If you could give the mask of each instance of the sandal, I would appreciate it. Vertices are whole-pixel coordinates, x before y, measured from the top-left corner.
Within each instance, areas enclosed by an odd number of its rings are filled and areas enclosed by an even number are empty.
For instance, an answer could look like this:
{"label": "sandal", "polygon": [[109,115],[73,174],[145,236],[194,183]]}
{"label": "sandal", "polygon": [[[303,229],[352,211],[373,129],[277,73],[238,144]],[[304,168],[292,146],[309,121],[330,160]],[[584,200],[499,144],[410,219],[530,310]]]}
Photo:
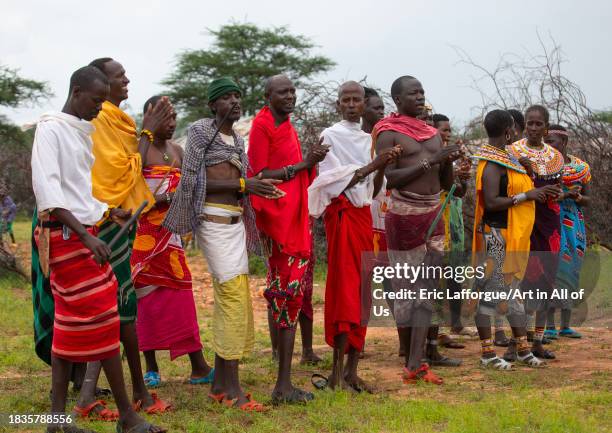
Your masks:
{"label": "sandal", "polygon": [[[124,431],[122,426],[119,421],[116,426],[116,433],[149,433],[153,430],[151,430],[154,426],[148,422],[144,422]],[[163,429],[158,432],[161,433],[166,433],[167,429]]]}
{"label": "sandal", "polygon": [[154,371],[147,371],[143,377],[144,378],[144,382],[147,388],[156,388],[160,386],[161,382],[161,377],[159,373]]}
{"label": "sandal", "polygon": [[428,358],[423,361],[431,366],[453,367],[457,367],[461,366],[463,360],[450,358],[442,355],[440,359],[433,360],[429,358]]}
{"label": "sandal", "polygon": [[314,399],[314,394],[300,389],[295,387],[288,396],[281,396],[278,394],[272,394],[272,401],[271,399],[273,405],[288,404],[304,404]]}
{"label": "sandal", "polygon": [[248,401],[240,406],[237,406],[238,398],[230,399],[224,399],[223,402],[224,405],[231,408],[236,408],[241,410],[245,412],[265,412],[269,410],[269,409],[261,403],[253,400],[250,393],[247,393],[245,396]]}
{"label": "sandal", "polygon": [[137,400],[139,401],[134,402],[133,407],[136,412],[138,412],[142,409],[146,413],[150,415],[164,413],[168,411],[172,408],[172,405],[167,403],[160,399],[154,391],[151,395],[154,403],[146,408],[143,408],[142,404],[142,400]]}
{"label": "sandal", "polygon": [[548,329],[544,331],[544,336],[549,339],[553,340],[557,340],[558,338],[558,332],[557,330],[553,328],[554,329]]}
{"label": "sandal", "polygon": [[311,382],[314,387],[318,390],[323,390],[327,388],[329,381],[329,379],[320,374],[316,373],[311,376]]}
{"label": "sandal", "polygon": [[575,338],[577,339],[582,338],[582,335],[578,332],[570,328],[564,328],[559,331],[559,336],[570,338]]}
{"label": "sandal", "polygon": [[408,368],[404,366],[403,373],[403,383],[408,384],[413,384],[420,380],[438,385],[443,384],[443,379],[437,376],[429,369],[429,365],[427,363],[423,363],[419,368],[413,371],[408,370]]}
{"label": "sandal", "polygon": [[543,350],[532,350],[532,353],[537,357],[543,359],[556,359],[556,357],[554,353],[546,349],[541,349]]}
{"label": "sandal", "polygon": [[537,358],[533,353],[529,352],[529,353],[523,356],[517,354],[517,363],[518,363],[531,367],[542,367],[546,366],[546,362]]}
{"label": "sandal", "polygon": [[213,382],[215,374],[215,370],[216,369],[212,368],[209,373],[209,374],[203,377],[197,378],[195,378],[191,377],[188,382],[188,383],[192,385],[209,384]]}
{"label": "sandal", "polygon": [[[101,421],[117,421],[119,418],[119,412],[117,411],[111,410],[106,407],[106,402],[102,400],[97,400],[90,404],[85,407],[79,407],[78,405],[73,408],[74,413],[80,418]],[[93,411],[97,407],[101,407],[101,410],[97,411]]]}
{"label": "sandal", "polygon": [[439,338],[439,342],[440,346],[447,348],[454,349],[461,349],[465,348],[465,345],[457,342],[447,335],[444,335]]}
{"label": "sandal", "polygon": [[222,403],[225,397],[225,393],[221,393],[217,394],[209,393],[208,396],[210,399],[218,403]]}
{"label": "sandal", "polygon": [[481,356],[480,363],[481,367],[488,368],[492,368],[498,370],[505,370],[503,371],[513,370],[513,365],[505,360],[496,356],[489,358],[482,358]]}

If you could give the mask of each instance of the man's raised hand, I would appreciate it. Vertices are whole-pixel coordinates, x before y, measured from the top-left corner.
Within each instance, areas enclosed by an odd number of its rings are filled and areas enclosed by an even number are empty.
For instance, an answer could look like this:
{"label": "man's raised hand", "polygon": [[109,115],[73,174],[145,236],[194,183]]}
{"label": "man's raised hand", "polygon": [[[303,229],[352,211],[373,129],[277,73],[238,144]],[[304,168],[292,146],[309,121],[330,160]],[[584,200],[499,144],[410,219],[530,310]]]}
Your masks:
{"label": "man's raised hand", "polygon": [[312,167],[324,159],[331,146],[327,145],[323,145],[323,138],[322,136],[317,144],[312,146],[309,151],[306,157],[305,161],[310,168]]}
{"label": "man's raised hand", "polygon": [[463,156],[463,153],[460,145],[455,144],[449,145],[444,147],[437,152],[432,158],[429,162],[432,164],[438,164],[446,162],[450,162],[455,160]]}
{"label": "man's raised hand", "polygon": [[167,96],[164,96],[159,99],[155,105],[151,104],[150,103],[143,117],[142,130],[146,129],[155,134],[165,127],[170,121],[174,117],[175,111]]}
{"label": "man's raised hand", "polygon": [[372,162],[373,171],[376,171],[385,167],[390,164],[395,162],[398,159],[402,152],[402,149],[400,145],[395,145],[394,147],[386,149],[382,152],[376,156],[376,157]]}

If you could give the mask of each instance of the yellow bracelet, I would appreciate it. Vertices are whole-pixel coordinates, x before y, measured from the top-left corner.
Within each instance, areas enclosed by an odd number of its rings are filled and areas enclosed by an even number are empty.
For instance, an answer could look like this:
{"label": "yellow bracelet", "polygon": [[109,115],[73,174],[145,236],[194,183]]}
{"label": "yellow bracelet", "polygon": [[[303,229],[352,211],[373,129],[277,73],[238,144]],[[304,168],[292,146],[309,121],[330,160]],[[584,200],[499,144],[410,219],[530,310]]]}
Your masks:
{"label": "yellow bracelet", "polygon": [[244,178],[239,178],[240,186],[239,192],[244,193],[246,189],[246,182]]}
{"label": "yellow bracelet", "polygon": [[152,143],[153,143],[154,139],[154,135],[153,134],[150,130],[146,129],[143,129],[141,132],[141,137],[143,134],[147,136],[149,142]]}

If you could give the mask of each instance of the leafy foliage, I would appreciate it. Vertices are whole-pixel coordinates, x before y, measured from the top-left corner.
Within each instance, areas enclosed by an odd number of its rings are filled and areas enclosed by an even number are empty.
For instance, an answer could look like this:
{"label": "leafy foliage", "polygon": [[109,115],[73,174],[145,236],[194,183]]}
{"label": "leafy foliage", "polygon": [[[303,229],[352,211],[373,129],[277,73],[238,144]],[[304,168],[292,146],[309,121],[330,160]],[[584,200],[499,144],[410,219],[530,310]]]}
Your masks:
{"label": "leafy foliage", "polygon": [[188,50],[178,55],[176,68],[174,72],[162,82],[169,90],[168,94],[175,105],[191,120],[210,115],[207,105],[207,89],[209,82],[216,78],[224,76],[232,77],[243,90],[243,109],[246,114],[253,114],[264,104],[264,82],[267,77],[281,73],[286,74],[299,88],[310,78],[321,72],[328,71],[336,64],[324,56],[310,55],[311,50],[316,46],[304,35],[292,35],[285,26],[264,29],[248,23],[232,23],[215,30],[208,30],[214,39],[211,49]]}

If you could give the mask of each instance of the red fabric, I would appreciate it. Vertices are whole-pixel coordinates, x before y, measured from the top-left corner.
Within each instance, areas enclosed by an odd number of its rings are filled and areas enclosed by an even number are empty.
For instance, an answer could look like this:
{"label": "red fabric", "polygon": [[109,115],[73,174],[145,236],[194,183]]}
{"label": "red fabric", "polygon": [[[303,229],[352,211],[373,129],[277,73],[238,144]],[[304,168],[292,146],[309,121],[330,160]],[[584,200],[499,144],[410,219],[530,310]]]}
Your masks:
{"label": "red fabric", "polygon": [[273,321],[276,328],[292,328],[296,326],[303,303],[303,297],[302,286],[304,277],[308,266],[309,260],[287,255],[281,251],[279,245],[272,241],[271,249],[271,254],[268,260],[268,264],[267,288],[264,292],[264,296],[267,300],[272,311]]}
{"label": "red fabric", "polygon": [[[308,319],[312,321],[314,317],[314,312],[312,302],[314,278],[314,269],[316,261],[314,246],[314,239],[311,234],[311,256],[304,276],[302,285],[303,301],[301,311]],[[312,233],[313,218],[311,218],[311,231]]]}
{"label": "red fabric", "polygon": [[[63,240],[62,229],[51,229],[49,248],[50,284],[54,300],[55,308],[52,349],[53,356],[75,362],[89,362],[102,360],[119,355],[120,343],[120,321],[117,308],[117,281],[109,264],[99,265],[94,261],[92,253],[85,247],[76,234],[72,233],[68,240]],[[89,232],[95,235],[96,229],[88,228]],[[38,228],[35,236],[38,242]]]}
{"label": "red fabric", "polygon": [[329,204],[324,213],[324,219],[328,245],[328,270],[325,295],[324,317],[325,337],[327,344],[334,348],[334,337],[340,333],[348,333],[348,345],[360,351],[363,350],[367,327],[362,325],[362,272],[362,252],[367,251],[373,251],[373,237],[371,212],[369,206],[358,208],[354,207],[344,195],[340,195]]}
{"label": "red fabric", "polygon": [[[178,236],[173,234],[161,224],[165,217],[169,208],[168,203],[160,203],[140,217],[130,259],[133,283],[137,291],[141,288],[153,285],[183,290],[192,290],[192,277],[186,261],[185,255]],[[145,179],[159,179],[160,182],[166,179],[168,183],[168,188],[160,188],[159,193],[174,192],[179,185],[181,174],[180,169],[167,166],[158,166],[154,165],[143,168],[143,175]]]}
{"label": "red fabric", "polygon": [[393,131],[401,133],[410,137],[419,142],[420,142],[430,139],[438,133],[437,129],[431,126],[426,124],[426,122],[412,117],[396,113],[391,113],[390,115],[378,121],[374,127],[372,134],[373,136],[373,143],[376,143],[376,138],[381,132],[388,131]]}
{"label": "red fabric", "polygon": [[[388,249],[402,251],[409,251],[422,245],[425,244],[425,237],[430,227],[439,211],[440,206],[438,206],[430,212],[422,214],[401,215],[390,212],[386,213],[385,224]],[[438,222],[432,233],[431,237],[442,236],[445,234],[444,224],[442,218]]]}
{"label": "red fabric", "polygon": [[138,341],[140,351],[159,350],[169,350],[171,360],[183,355],[195,352],[202,349],[193,292],[185,290],[178,290],[164,287],[160,287],[138,300],[138,318],[136,322]]}
{"label": "red fabric", "polygon": [[[310,257],[311,245],[309,225],[309,218],[307,189],[314,178],[315,170],[302,170],[292,179],[277,186],[286,193],[285,197],[278,199],[266,199],[255,195],[251,196],[251,203],[256,215],[256,223],[259,230],[279,244],[283,252],[292,256],[306,258]],[[248,175],[253,176],[265,169],[275,170],[290,165],[296,164],[302,161],[301,149],[297,133],[289,119],[276,127],[272,113],[268,107],[264,107],[254,118],[249,137],[248,155],[250,167]]]}

